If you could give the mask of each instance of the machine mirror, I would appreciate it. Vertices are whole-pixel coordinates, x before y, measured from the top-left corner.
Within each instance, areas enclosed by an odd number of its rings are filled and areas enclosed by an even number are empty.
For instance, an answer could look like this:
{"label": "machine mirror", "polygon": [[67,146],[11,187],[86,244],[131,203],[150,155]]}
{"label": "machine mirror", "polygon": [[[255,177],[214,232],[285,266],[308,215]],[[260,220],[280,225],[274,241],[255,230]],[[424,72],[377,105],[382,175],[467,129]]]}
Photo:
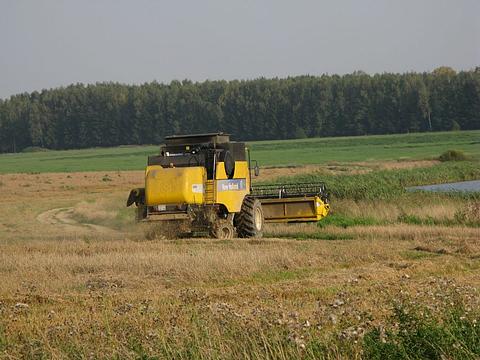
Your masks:
{"label": "machine mirror", "polygon": [[260,170],[258,165],[255,165],[254,170],[254,174],[255,176],[259,176],[259,174]]}

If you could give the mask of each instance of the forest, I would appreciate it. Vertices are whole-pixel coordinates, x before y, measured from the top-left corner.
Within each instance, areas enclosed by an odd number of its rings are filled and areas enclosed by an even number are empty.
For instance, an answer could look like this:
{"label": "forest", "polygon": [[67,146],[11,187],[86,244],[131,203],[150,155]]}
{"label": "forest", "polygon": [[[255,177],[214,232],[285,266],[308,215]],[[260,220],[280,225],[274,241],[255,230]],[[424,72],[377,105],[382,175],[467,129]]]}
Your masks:
{"label": "forest", "polygon": [[188,80],[174,81],[168,84],[153,82],[137,85],[128,85],[117,83],[75,84],[64,87],[14,95],[7,99],[0,99],[0,152],[17,152],[31,148],[65,149],[160,143],[166,135],[185,133],[223,131],[233,134],[235,140],[260,140],[400,133],[435,131],[480,129],[480,66],[473,70],[457,72],[449,67],[440,67],[431,72],[398,74],[390,73],[370,75],[360,71],[344,75],[300,76],[284,78],[193,82]]}

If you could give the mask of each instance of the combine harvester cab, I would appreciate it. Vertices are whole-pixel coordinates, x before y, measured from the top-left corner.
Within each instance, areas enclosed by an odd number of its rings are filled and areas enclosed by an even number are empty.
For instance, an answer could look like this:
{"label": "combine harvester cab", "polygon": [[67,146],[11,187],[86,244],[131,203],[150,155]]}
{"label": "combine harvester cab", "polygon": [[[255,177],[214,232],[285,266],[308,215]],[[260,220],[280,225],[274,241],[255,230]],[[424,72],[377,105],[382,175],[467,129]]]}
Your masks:
{"label": "combine harvester cab", "polygon": [[262,237],[265,222],[309,222],[318,221],[328,214],[329,208],[327,193],[323,184],[284,184],[251,186],[252,171],[258,177],[259,170],[256,161],[252,161],[244,143],[230,141],[230,135],[223,133],[206,134],[170,136],[165,138],[165,144],[161,146],[159,155],[149,157],[145,175],[145,187],[131,190],[127,203],[127,207],[135,203],[137,207],[137,220],[144,222],[157,222],[159,228],[168,228],[171,236],[171,229],[183,229],[177,232],[209,232],[212,237],[227,239],[234,237],[235,233],[241,237]]}

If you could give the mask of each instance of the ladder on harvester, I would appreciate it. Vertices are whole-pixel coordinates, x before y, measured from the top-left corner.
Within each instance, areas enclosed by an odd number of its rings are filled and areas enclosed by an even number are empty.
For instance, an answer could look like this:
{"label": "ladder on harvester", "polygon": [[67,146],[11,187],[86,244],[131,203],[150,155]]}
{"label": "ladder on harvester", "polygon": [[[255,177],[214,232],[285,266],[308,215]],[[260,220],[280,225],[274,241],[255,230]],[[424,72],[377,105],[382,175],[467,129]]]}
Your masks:
{"label": "ladder on harvester", "polygon": [[206,180],[206,184],[205,188],[204,199],[205,203],[210,204],[214,203],[215,201],[215,193],[214,180]]}

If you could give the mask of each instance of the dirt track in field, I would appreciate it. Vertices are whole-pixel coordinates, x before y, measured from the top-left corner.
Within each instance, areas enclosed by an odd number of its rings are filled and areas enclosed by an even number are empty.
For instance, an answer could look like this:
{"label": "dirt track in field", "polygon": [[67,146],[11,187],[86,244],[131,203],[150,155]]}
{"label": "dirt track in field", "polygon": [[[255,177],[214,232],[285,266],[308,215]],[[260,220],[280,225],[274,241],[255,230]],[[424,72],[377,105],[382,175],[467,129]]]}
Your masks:
{"label": "dirt track in field", "polygon": [[37,216],[37,221],[42,224],[55,225],[61,226],[64,231],[82,233],[95,232],[105,234],[116,234],[117,231],[107,227],[99,225],[86,223],[81,223],[73,218],[74,211],[73,207],[68,207],[64,208],[56,208],[48,210],[42,213]]}

